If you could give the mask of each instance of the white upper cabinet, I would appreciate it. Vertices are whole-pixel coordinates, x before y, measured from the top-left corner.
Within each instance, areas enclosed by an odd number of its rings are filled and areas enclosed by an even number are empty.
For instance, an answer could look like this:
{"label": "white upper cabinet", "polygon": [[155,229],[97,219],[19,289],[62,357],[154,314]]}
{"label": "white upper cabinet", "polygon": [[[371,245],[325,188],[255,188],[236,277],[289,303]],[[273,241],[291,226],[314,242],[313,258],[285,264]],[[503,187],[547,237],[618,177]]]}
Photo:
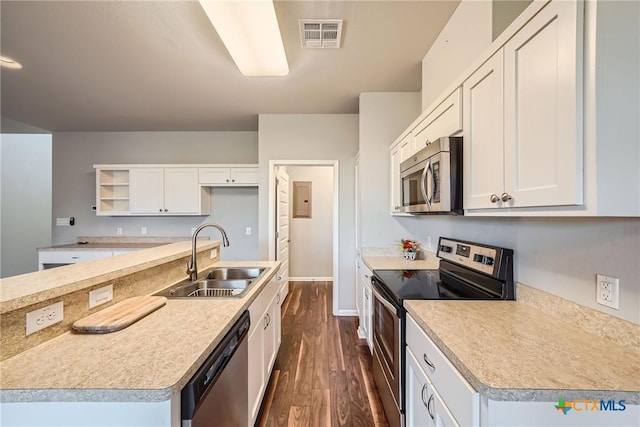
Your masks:
{"label": "white upper cabinet", "polygon": [[463,205],[465,209],[498,207],[499,203],[490,203],[491,194],[500,194],[504,184],[504,151],[503,128],[503,53],[501,49],[479,69],[463,84],[463,112],[465,133],[463,150],[464,164],[463,170],[464,196],[464,201]]}
{"label": "white upper cabinet", "polygon": [[258,166],[242,167],[233,167],[214,167],[200,168],[199,173],[199,182],[201,185],[216,186],[258,186]]}
{"label": "white upper cabinet", "polygon": [[412,132],[414,139],[414,153],[423,148],[432,141],[442,137],[451,136],[456,134],[461,131],[463,126],[462,117],[462,92],[461,88],[457,88],[443,101],[429,112],[415,127]]}
{"label": "white upper cabinet", "polygon": [[133,168],[129,170],[130,182],[130,213],[136,215],[203,215],[208,213],[208,202],[205,210],[201,209],[200,188],[198,184],[198,168]]}
{"label": "white upper cabinet", "polygon": [[553,206],[582,204],[582,110],[579,106],[582,100],[582,73],[583,3],[576,1],[555,1],[544,8],[504,46],[505,116],[505,190],[512,198],[514,206]]}
{"label": "white upper cabinet", "polygon": [[390,213],[393,215],[407,215],[402,212],[402,207],[400,174],[401,152],[400,143],[397,143],[390,148],[390,169],[391,173],[390,180]]}
{"label": "white upper cabinet", "polygon": [[582,3],[558,1],[547,5],[499,50],[463,83],[464,134],[464,209],[488,209],[580,205],[582,201],[582,111],[579,107],[582,96]]}

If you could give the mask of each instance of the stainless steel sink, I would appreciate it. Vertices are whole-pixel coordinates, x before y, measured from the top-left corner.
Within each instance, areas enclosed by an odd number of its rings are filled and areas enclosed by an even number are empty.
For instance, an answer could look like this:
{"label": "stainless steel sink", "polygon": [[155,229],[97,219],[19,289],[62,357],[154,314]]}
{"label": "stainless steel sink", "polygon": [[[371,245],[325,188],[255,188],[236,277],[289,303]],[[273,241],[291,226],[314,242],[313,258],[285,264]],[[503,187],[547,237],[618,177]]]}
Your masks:
{"label": "stainless steel sink", "polygon": [[206,279],[224,280],[247,279],[252,279],[256,278],[266,270],[266,268],[215,268],[209,271],[205,278]]}
{"label": "stainless steel sink", "polygon": [[189,280],[175,285],[159,292],[154,295],[163,296],[169,298],[198,298],[241,297],[254,283],[258,282],[262,275],[268,268],[232,268],[220,267],[205,271],[204,278],[193,282]]}

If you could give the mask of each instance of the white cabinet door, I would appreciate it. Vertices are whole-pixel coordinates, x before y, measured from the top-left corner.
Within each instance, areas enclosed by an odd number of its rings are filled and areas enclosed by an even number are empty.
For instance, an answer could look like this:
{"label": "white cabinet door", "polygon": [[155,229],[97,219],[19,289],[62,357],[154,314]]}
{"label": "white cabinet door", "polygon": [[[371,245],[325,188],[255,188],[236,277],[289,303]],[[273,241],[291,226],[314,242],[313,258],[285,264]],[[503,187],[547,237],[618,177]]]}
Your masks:
{"label": "white cabinet door", "polygon": [[279,317],[279,306],[276,302],[277,298],[277,294],[273,296],[273,297],[266,313],[265,314],[265,327],[264,332],[265,336],[264,363],[264,367],[265,383],[268,383],[269,377],[277,355],[277,348],[278,340],[277,331],[279,328],[277,324],[277,320]]}
{"label": "white cabinet door", "polygon": [[577,107],[582,100],[582,38],[583,2],[569,1],[553,1],[543,9],[504,46],[505,80],[505,190],[513,199],[513,207],[571,205],[582,204],[582,109]]}
{"label": "white cabinet door", "polygon": [[130,209],[132,214],[160,214],[164,212],[164,168],[136,168],[130,170]]}
{"label": "white cabinet door", "polygon": [[231,168],[231,182],[235,184],[245,184],[258,185],[258,167],[249,167],[247,168]]}
{"label": "white cabinet door", "polygon": [[231,169],[228,167],[212,167],[208,168],[199,168],[199,183],[203,185],[228,184],[231,182]]}
{"label": "white cabinet door", "polygon": [[500,201],[492,202],[492,194],[499,196],[503,192],[504,182],[503,97],[503,54],[501,49],[466,80],[463,86],[464,146],[463,152],[464,162],[464,201],[463,205],[465,209],[486,208],[496,208],[502,206]]}
{"label": "white cabinet door", "polygon": [[413,133],[408,133],[400,142],[399,146],[400,148],[400,162],[407,160],[410,156],[414,154],[415,150],[415,144],[413,138]]}
{"label": "white cabinet door", "polygon": [[441,103],[428,114],[413,130],[414,142],[414,152],[423,148],[430,142],[441,137],[450,136],[455,134],[462,130],[463,126],[462,117],[462,93],[461,88],[458,88],[453,92]]}
{"label": "white cabinet door", "polygon": [[373,303],[371,285],[369,284],[364,286],[364,299],[363,303],[364,313],[364,321],[366,332],[366,338],[369,349],[372,354],[373,352],[373,329],[372,331],[373,323],[373,315],[372,317],[373,309]]}
{"label": "white cabinet door", "polygon": [[199,196],[200,188],[198,182],[198,168],[166,168],[164,174],[164,212],[170,214],[198,214],[199,210]]}
{"label": "white cabinet door", "polygon": [[257,322],[258,326],[253,330],[248,339],[248,393],[250,417],[249,426],[253,426],[261,405],[261,399],[266,387],[264,371],[264,361],[265,337],[263,325],[265,320],[263,316],[257,319],[251,319],[252,323]]}
{"label": "white cabinet door", "polygon": [[401,158],[400,149],[400,145],[397,144],[391,148],[390,155],[390,214],[400,214],[402,205],[401,194],[400,169]]}
{"label": "white cabinet door", "polygon": [[411,351],[407,349],[406,356],[406,411],[405,415],[406,419],[406,427],[435,427],[435,415],[433,411],[433,401],[430,402],[430,385],[426,376],[422,371],[415,359]]}

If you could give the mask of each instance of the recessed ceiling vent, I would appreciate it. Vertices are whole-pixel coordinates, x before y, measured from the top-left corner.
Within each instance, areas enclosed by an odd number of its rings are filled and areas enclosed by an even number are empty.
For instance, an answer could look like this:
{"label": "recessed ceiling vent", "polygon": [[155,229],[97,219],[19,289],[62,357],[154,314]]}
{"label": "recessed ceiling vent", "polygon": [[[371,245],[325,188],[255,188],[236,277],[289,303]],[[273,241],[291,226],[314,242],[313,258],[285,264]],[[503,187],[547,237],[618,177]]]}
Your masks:
{"label": "recessed ceiling vent", "polygon": [[343,20],[317,20],[305,19],[303,20],[299,20],[300,26],[301,43],[303,48],[340,48]]}

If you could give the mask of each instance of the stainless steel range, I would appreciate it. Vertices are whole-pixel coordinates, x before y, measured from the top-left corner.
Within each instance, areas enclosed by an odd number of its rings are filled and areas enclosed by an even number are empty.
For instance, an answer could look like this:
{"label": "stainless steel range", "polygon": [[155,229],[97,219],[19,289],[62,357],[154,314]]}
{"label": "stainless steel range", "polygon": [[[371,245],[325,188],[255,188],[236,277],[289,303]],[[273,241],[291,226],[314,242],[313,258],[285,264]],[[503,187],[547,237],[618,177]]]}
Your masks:
{"label": "stainless steel range", "polygon": [[406,312],[403,306],[404,299],[455,300],[515,300],[515,288],[513,278],[513,251],[509,249],[441,237],[439,241],[437,256],[441,259],[439,270],[374,270],[372,280],[374,298],[373,319],[373,341],[374,345],[373,368],[374,379],[378,388],[387,418],[391,427],[400,427],[404,425],[405,399],[404,395],[405,361],[405,326]]}

